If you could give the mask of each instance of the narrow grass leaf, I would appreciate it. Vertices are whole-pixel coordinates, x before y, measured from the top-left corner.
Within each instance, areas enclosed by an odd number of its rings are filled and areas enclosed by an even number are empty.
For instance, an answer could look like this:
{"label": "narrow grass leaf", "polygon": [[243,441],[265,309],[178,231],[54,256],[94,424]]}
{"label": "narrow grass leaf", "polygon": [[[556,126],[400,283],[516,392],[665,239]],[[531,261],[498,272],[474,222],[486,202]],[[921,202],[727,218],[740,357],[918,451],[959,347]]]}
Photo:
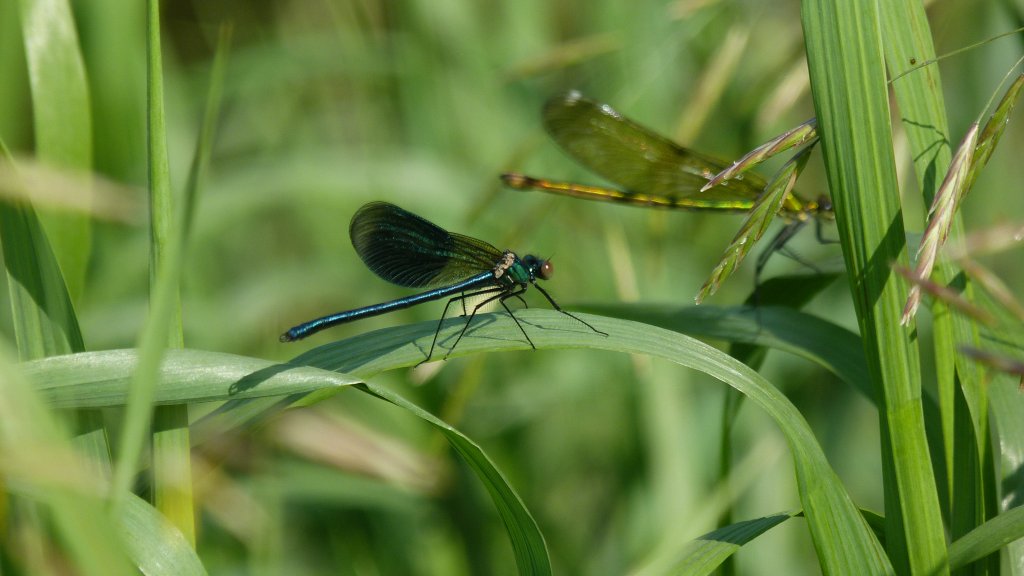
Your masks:
{"label": "narrow grass leaf", "polygon": [[[823,571],[828,574],[890,573],[891,569],[875,538],[826,461],[805,420],[786,398],[754,371],[716,349],[677,333],[641,323],[587,315],[581,317],[610,336],[595,334],[574,320],[554,311],[530,309],[516,312],[537,348],[589,348],[657,357],[702,371],[736,388],[768,413],[781,428],[793,453],[799,490]],[[433,321],[382,330],[314,349],[294,359],[294,363],[307,364],[367,377],[383,370],[412,365],[423,359],[437,325]],[[452,357],[483,351],[530,349],[515,325],[503,315],[485,315],[459,344]],[[442,345],[449,344],[461,329],[461,318],[444,322],[439,341]],[[829,545],[838,535],[842,533],[842,546]]]}
{"label": "narrow grass leaf", "polygon": [[[979,345],[979,325],[965,315],[949,314],[943,302],[936,300],[932,304],[932,339],[944,463],[936,463],[936,469],[945,471],[948,498],[942,509],[947,510],[953,539],[978,524],[980,509],[994,509],[995,487],[977,481],[990,458],[988,454],[989,431],[984,423],[988,410],[984,401],[986,387],[976,366],[961,355],[952,353],[960,343]],[[940,189],[939,175],[949,174],[952,158],[951,139],[942,90],[943,84],[937,64],[907,73],[914,66],[911,60],[931,61],[936,57],[927,15],[923,4],[912,2],[880,3],[886,40],[885,45],[889,75],[895,79],[892,86],[898,102],[902,124],[910,145],[916,179],[926,205],[934,205]],[[952,263],[939,261],[930,275],[930,280],[960,293],[966,301],[975,301],[973,286]],[[954,235],[962,235],[962,222],[954,207],[949,226]],[[963,425],[961,396],[971,411],[972,428]],[[968,452],[976,455],[974,459],[964,460]]]}
{"label": "narrow grass leaf", "polygon": [[[20,0],[22,29],[29,74],[37,157],[43,162],[78,172],[86,172],[92,169],[92,133],[90,103],[85,72],[71,7],[67,0]],[[73,301],[82,293],[90,253],[91,235],[89,219],[77,213],[56,212],[42,215],[42,223],[58,261]]]}
{"label": "narrow grass leaf", "polygon": [[[800,496],[825,574],[888,573],[892,571],[877,541],[832,470],[804,418],[788,399],[754,371],[712,347],[678,333],[635,322],[581,314],[582,318],[610,336],[597,334],[557,311],[532,309],[515,313],[538,349],[586,348],[657,357],[702,371],[738,389],[776,421],[793,453]],[[324,374],[323,386],[334,389],[355,377],[365,379],[380,372],[413,365],[422,360],[438,326],[432,321],[379,330],[313,349],[284,366],[265,363],[263,373],[246,376],[236,373],[232,379],[212,366],[198,365],[183,352],[168,352],[168,360],[179,383],[162,382],[158,389],[184,402],[187,396],[214,398],[268,391],[262,383],[309,366],[347,373],[341,383],[332,381],[330,374]],[[91,389],[87,397],[124,400],[135,355],[134,351],[106,352],[118,361],[108,366],[102,356],[69,356],[58,366],[59,359],[40,360],[26,365],[36,383],[63,382],[61,393],[47,392],[57,397],[82,396],[71,392],[70,388]],[[487,351],[530,349],[516,325],[503,314],[480,314],[453,354],[452,358]],[[450,345],[462,328],[462,318],[445,321],[438,339],[442,347]],[[264,410],[281,406],[282,398],[267,398],[251,402]],[[229,366],[265,361],[234,357]],[[841,533],[843,546],[835,547],[826,544]],[[82,378],[82,374],[101,376],[96,385]],[[180,390],[185,386],[191,387],[186,394]],[[315,376],[306,382],[315,385]]]}
{"label": "narrow grass leaf", "polygon": [[517,561],[518,573],[524,575],[551,575],[552,571],[545,542],[539,528],[522,501],[495,465],[477,444],[457,430],[429,413],[384,388],[367,383],[358,386],[369,393],[406,410],[429,423],[440,431],[482,482],[490,495],[507,530]]}
{"label": "narrow grass leaf", "polygon": [[[900,313],[907,296],[907,287],[890,269],[891,262],[908,263],[899,198],[882,46],[886,43],[880,29],[879,3],[806,0],[800,6],[819,136],[850,285],[872,383],[878,391],[885,491],[886,547],[897,573],[940,575],[946,573],[946,543],[935,479],[928,448],[921,397],[920,362],[916,339],[899,326]],[[828,547],[843,548],[843,538],[835,534]]]}
{"label": "narrow grass leaf", "polygon": [[812,361],[826,369],[874,402],[874,396],[860,339],[855,333],[815,316],[789,308],[775,307],[733,307],[695,306],[683,307],[671,304],[591,304],[576,306],[583,311],[641,322],[679,332],[693,337],[747,344],[784,351]]}
{"label": "narrow grass leaf", "polygon": [[797,511],[733,523],[703,535],[689,542],[677,554],[670,571],[666,572],[656,571],[641,571],[636,576],[651,574],[669,573],[679,576],[702,576],[712,573],[744,545],[783,522],[801,514]]}
{"label": "narrow grass leaf", "polygon": [[[349,386],[361,380],[340,374],[326,375],[322,371],[223,353],[183,349],[167,351],[159,371],[153,401],[159,405],[195,403],[283,396],[328,388]],[[132,375],[137,371],[140,358],[137,350],[127,349],[83,353],[54,357],[23,363],[20,368],[52,407],[59,408],[124,406],[127,402]]]}
{"label": "narrow grass leaf", "polygon": [[[188,405],[158,406],[154,415],[153,448],[153,478],[154,501],[157,507],[185,536],[194,546],[195,538],[195,526],[191,466],[191,442],[189,436]],[[189,212],[184,214],[181,235],[186,238],[195,213],[199,189],[206,172],[213,144],[215,126],[219,118],[231,28],[225,25],[221,30],[217,51],[211,70],[211,77],[205,111],[185,191],[185,207]],[[173,298],[174,319],[168,327],[167,342],[170,347],[183,347],[180,301],[176,294]],[[151,150],[157,152],[166,142],[166,135],[151,129],[149,137],[160,142],[151,142]],[[152,269],[159,269],[158,255],[169,251],[166,246],[151,251]],[[169,207],[170,201],[154,201],[152,206]],[[159,58],[151,58],[151,65],[159,67]],[[155,241],[162,237],[154,232],[152,236]],[[156,123],[153,128],[161,127],[163,123]],[[159,38],[150,38],[150,42],[157,42]],[[160,219],[167,222],[169,214]],[[161,191],[169,187],[157,186]]]}
{"label": "narrow grass leaf", "polygon": [[31,206],[0,203],[0,231],[14,326],[20,357],[25,360],[84,350],[84,344],[72,303],[56,258]]}
{"label": "narrow grass leaf", "polygon": [[958,569],[995,552],[1014,541],[1024,537],[1024,507],[1017,507],[1003,513],[984,523],[952,543],[949,550],[949,561],[951,569]]}
{"label": "narrow grass leaf", "polygon": [[131,495],[125,503],[120,518],[120,534],[126,545],[129,554],[141,573],[147,576],[205,576],[207,572],[192,547],[192,543],[154,507],[139,497]]}

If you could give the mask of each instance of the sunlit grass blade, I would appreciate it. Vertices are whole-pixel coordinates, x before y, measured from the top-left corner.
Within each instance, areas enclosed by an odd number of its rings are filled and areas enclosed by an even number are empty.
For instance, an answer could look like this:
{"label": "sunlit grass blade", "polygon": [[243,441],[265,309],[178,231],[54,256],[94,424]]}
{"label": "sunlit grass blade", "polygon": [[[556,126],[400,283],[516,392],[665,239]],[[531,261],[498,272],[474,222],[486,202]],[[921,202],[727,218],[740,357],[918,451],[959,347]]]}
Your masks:
{"label": "sunlit grass blade", "polygon": [[[800,496],[825,574],[887,573],[891,570],[880,546],[828,463],[805,420],[787,398],[755,372],[716,349],[678,333],[640,323],[581,314],[581,318],[610,335],[604,336],[588,330],[572,319],[554,310],[530,309],[515,313],[528,328],[537,348],[583,348],[649,355],[700,370],[738,389],[773,418],[782,431],[792,451]],[[435,332],[436,322],[426,322],[380,330],[313,349],[285,365],[269,368],[271,375],[284,374],[303,365],[344,372],[360,379],[381,372],[419,363]],[[463,356],[484,351],[530,349],[516,326],[504,314],[481,314],[451,356]],[[210,369],[197,369],[190,373],[183,363],[179,377],[193,382],[193,395],[209,386],[207,399],[248,388],[239,385],[237,372],[231,378]],[[114,368],[96,362],[79,366],[77,387],[88,389],[90,384],[84,380],[91,372],[101,372],[106,386],[118,385],[117,397],[123,399],[131,365]],[[445,322],[438,341],[449,346],[462,328],[460,318]],[[56,360],[33,362],[34,381],[48,381],[44,366]],[[832,548],[826,544],[834,533],[842,533],[843,548]],[[181,386],[163,383],[157,389],[173,391]],[[120,351],[121,362],[134,356],[134,351]],[[257,384],[262,380],[255,374],[246,379]],[[325,375],[325,385],[333,386],[330,375]],[[175,402],[188,401],[180,395],[176,395]],[[268,398],[264,402],[278,403],[280,399]],[[74,356],[64,362],[74,365]],[[101,396],[113,397],[109,390]]]}
{"label": "sunlit grass blade", "polygon": [[834,374],[873,402],[874,397],[860,340],[855,333],[813,315],[787,308],[769,306],[757,309],[750,307],[681,306],[669,304],[635,303],[616,304],[586,304],[577,306],[579,310],[650,324],[698,338],[748,344],[788,352],[816,363]]}
{"label": "sunlit grass blade", "polygon": [[[70,3],[66,0],[19,0],[22,28],[30,81],[36,154],[41,161],[57,167],[87,173],[92,167],[92,134],[90,102],[85,71]],[[91,224],[88,218],[79,214],[61,212],[42,214],[41,220],[65,279],[71,299],[75,301],[82,292],[91,246]]]}
{"label": "sunlit grass blade", "polygon": [[[140,358],[131,388],[111,490],[115,510],[119,510],[128,496],[132,479],[150,427],[155,389],[161,362],[168,342],[180,342],[180,314],[179,285],[190,222],[194,214],[195,188],[187,189],[181,204],[174,212],[173,226],[167,226],[169,213],[170,193],[165,151],[165,144],[158,142],[159,138],[150,138],[151,213],[154,221],[152,225],[154,259],[157,270],[151,276],[152,283],[150,313],[139,341]],[[159,48],[159,3],[155,0],[149,0],[149,44],[150,128],[151,134],[163,134],[162,87]],[[169,339],[168,334],[174,325],[178,328]],[[188,534],[190,529],[183,525],[184,532]],[[156,223],[158,218],[164,225]]]}
{"label": "sunlit grass blade", "polygon": [[[898,322],[907,294],[907,286],[888,269],[893,261],[906,265],[908,259],[895,166],[885,65],[881,48],[887,43],[880,30],[880,4],[867,2],[834,2],[826,0],[806,0],[800,4],[811,86],[825,166],[840,239],[873,387],[878,390],[885,496],[886,548],[896,573],[937,574],[947,573],[945,533],[924,424],[918,343]],[[841,542],[832,541],[829,546],[842,546]]]}
{"label": "sunlit grass blade", "polygon": [[[194,505],[192,495],[191,453],[188,405],[158,407],[154,413],[153,450],[154,504],[194,545],[195,537]],[[213,144],[213,134],[219,116],[231,29],[225,25],[221,30],[217,53],[213,63],[207,102],[185,190],[185,209],[190,212],[183,215],[182,236],[187,240],[189,228],[193,220],[200,186],[206,171]],[[176,309],[167,336],[168,345],[172,347],[183,346],[180,300],[174,296]],[[166,136],[151,129],[150,138],[165,142]],[[165,247],[152,251],[152,255],[168,253],[171,249]],[[154,207],[168,207],[169,203],[154,201]],[[161,145],[153,141],[150,148],[157,150]],[[160,261],[153,260],[153,269],[159,269]],[[155,231],[152,237],[154,241],[162,239]],[[151,65],[159,65],[159,60],[151,59]]]}
{"label": "sunlit grass blade", "polygon": [[952,569],[961,568],[992,553],[997,551],[1012,542],[1024,537],[1024,507],[1016,507],[1000,514],[992,519],[984,523],[950,544],[949,555],[949,562]]}
{"label": "sunlit grass blade", "polygon": [[125,503],[120,518],[120,534],[124,541],[129,554],[141,573],[147,576],[205,576],[207,572],[188,539],[158,511],[148,503],[135,495],[131,495]]}
{"label": "sunlit grass blade", "polygon": [[[717,265],[698,293],[695,300],[699,304],[708,296],[714,294],[718,288],[732,273],[765,232],[776,215],[780,213],[785,202],[809,157],[809,149],[805,149],[784,165],[766,187],[762,195],[753,206]],[[803,222],[798,220],[788,226],[799,225]]]}
{"label": "sunlit grass blade", "polygon": [[[935,469],[944,472],[948,495],[942,506],[948,521],[947,530],[953,540],[974,527],[996,507],[996,494],[991,476],[990,446],[994,445],[987,423],[989,410],[987,406],[988,386],[974,363],[951,351],[965,342],[980,345],[979,324],[962,314],[949,314],[942,300],[934,300],[931,307],[934,367],[944,462],[935,462]],[[933,62],[935,51],[924,6],[919,3],[880,3],[887,41],[884,45],[893,89],[898,101],[902,127],[908,138],[917,184],[928,207],[936,202],[943,175],[951,171],[953,137],[949,129],[939,66],[929,65],[914,70],[914,61]],[[967,301],[975,301],[976,295],[972,284],[952,263],[939,260],[930,275],[931,282],[959,291]],[[955,236],[962,234],[962,222],[954,207],[949,226]],[[1006,447],[1017,440],[1006,438],[1001,443]]]}
{"label": "sunlit grass blade", "polygon": [[[188,349],[168,350],[161,365],[153,402],[162,405],[186,404],[271,397],[275,399],[292,394],[305,394],[316,390],[346,387],[361,380],[340,374],[325,374],[318,370],[230,354]],[[127,403],[132,376],[138,369],[140,359],[137,349],[124,349],[82,353],[54,357],[23,363],[20,368],[51,407],[59,408],[123,406]]]}
{"label": "sunlit grass blade", "polygon": [[817,137],[816,127],[817,123],[816,117],[811,119],[764,143],[734,162],[731,166],[715,175],[701,188],[702,192],[723,182],[734,178],[759,165],[773,156],[797,146],[807,143],[810,148],[815,144]]}

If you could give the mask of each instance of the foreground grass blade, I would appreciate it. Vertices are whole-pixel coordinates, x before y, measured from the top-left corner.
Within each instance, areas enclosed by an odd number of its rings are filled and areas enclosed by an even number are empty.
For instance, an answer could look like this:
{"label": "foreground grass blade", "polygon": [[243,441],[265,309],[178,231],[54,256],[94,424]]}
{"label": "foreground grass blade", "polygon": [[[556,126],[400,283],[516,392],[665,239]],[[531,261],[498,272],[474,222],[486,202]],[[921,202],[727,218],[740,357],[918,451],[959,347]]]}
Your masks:
{"label": "foreground grass blade", "polygon": [[950,567],[955,570],[997,551],[1008,544],[1024,537],[1024,507],[1019,506],[1001,514],[979,526],[952,543],[949,550]]}
{"label": "foreground grass blade", "polygon": [[140,572],[146,576],[205,576],[207,573],[187,538],[156,509],[148,503],[135,495],[131,495],[126,501],[119,519],[121,534],[131,557],[138,567]]}
{"label": "foreground grass blade", "polygon": [[[71,7],[67,0],[20,0],[20,10],[31,91],[36,152],[39,159],[54,166],[80,173],[89,172],[92,167],[92,135],[90,103],[85,72]],[[73,301],[81,294],[90,253],[91,235],[89,219],[83,215],[64,212],[57,214],[43,214],[42,222],[58,260]]]}
{"label": "foreground grass blade", "polygon": [[21,359],[30,359],[85,350],[79,326],[56,259],[31,206],[16,206],[0,202],[0,240],[2,244],[16,338]]}
{"label": "foreground grass blade", "polygon": [[[588,315],[580,316],[610,336],[599,335],[557,311],[532,309],[515,313],[538,348],[588,348],[657,357],[699,370],[738,389],[773,418],[781,429],[792,452],[800,496],[824,574],[888,573],[892,570],[877,541],[832,470],[804,418],[788,399],[757,373],[718,350],[683,335],[641,323]],[[235,398],[269,392],[263,383],[274,380],[282,392],[289,373],[303,365],[341,371],[363,379],[383,371],[414,365],[423,359],[437,324],[432,321],[380,330],[317,348],[294,359],[291,365],[270,365],[266,363],[259,372],[239,381],[244,364],[254,365],[262,361],[237,357],[221,371],[212,366],[190,368],[189,356],[202,354],[211,361],[210,353],[182,351],[168,353],[168,362],[177,367],[173,375],[190,386],[190,393],[181,393],[180,386],[158,379],[157,398],[171,396],[182,402],[189,394],[206,400]],[[75,356],[33,362],[26,366],[41,386],[58,367],[64,381],[59,390],[48,387],[54,398],[87,397],[123,401],[134,355],[132,351],[87,354],[78,362]],[[516,326],[503,314],[481,314],[452,356],[462,356],[487,351],[530,349]],[[441,346],[450,345],[462,326],[462,319],[446,320],[438,340]],[[338,383],[325,373],[323,386],[336,388]],[[95,375],[103,392],[94,389],[87,376]],[[107,366],[103,354],[117,360],[118,366]],[[78,369],[72,375],[71,366],[78,363]],[[280,399],[267,399],[263,402],[278,403]],[[315,377],[303,384],[315,384]]]}
{"label": "foreground grass blade", "polygon": [[899,325],[900,314],[907,297],[907,286],[888,268],[893,261],[906,265],[908,259],[896,175],[878,9],[878,3],[805,0],[801,5],[809,71],[821,145],[851,289],[872,381],[878,391],[885,489],[886,546],[898,573],[940,575],[947,572],[945,533],[939,509],[939,500],[925,433],[921,394],[920,362],[916,339]]}
{"label": "foreground grass blade", "polygon": [[[955,539],[984,520],[986,507],[994,514],[996,493],[993,486],[981,482],[983,461],[992,461],[988,454],[992,445],[985,421],[988,410],[981,375],[972,363],[953,351],[961,344],[980,346],[979,324],[960,314],[951,314],[946,303],[936,300],[931,303],[934,359],[942,433],[945,482],[950,488],[948,501],[941,504],[949,511],[951,539]],[[957,141],[949,132],[939,67],[932,65],[899,78],[891,85],[898,102],[903,129],[907,136],[917,182],[927,207],[934,204],[944,174],[949,173],[952,160],[951,142]],[[880,3],[885,31],[887,65],[891,77],[896,77],[911,66],[912,57],[924,62],[933,58],[935,53],[924,5],[912,2]],[[975,301],[973,285],[955,265],[940,259],[935,266],[930,279],[938,285],[956,291],[967,302]],[[954,235],[962,235],[962,220],[953,206],[953,213],[949,218],[949,227]],[[956,415],[966,404],[957,400],[964,399],[970,411],[969,418]],[[964,189],[970,188],[970,175]]]}
{"label": "foreground grass blade", "polygon": [[827,369],[872,401],[874,396],[860,339],[853,332],[809,314],[788,308],[774,307],[740,307],[722,308],[711,306],[689,306],[623,303],[619,304],[589,304],[576,307],[589,312],[646,323],[700,338],[748,344],[785,351],[810,360]]}
{"label": "foreground grass blade", "polygon": [[449,425],[418,407],[384,388],[367,383],[359,386],[371,394],[407,410],[432,425],[440,431],[482,482],[490,495],[509,534],[520,574],[546,575],[552,572],[545,542],[539,528],[522,501],[495,465],[477,444]]}
{"label": "foreground grass blade", "polygon": [[6,350],[0,347],[0,387],[3,391],[3,399],[0,403],[0,451],[3,455],[4,469],[4,487],[21,498],[39,505],[44,511],[70,566],[74,567],[74,573],[92,576],[136,574],[118,540],[110,537],[115,531],[106,510],[100,487],[103,479],[92,465],[73,449],[69,438],[46,405],[45,399],[7,358]]}

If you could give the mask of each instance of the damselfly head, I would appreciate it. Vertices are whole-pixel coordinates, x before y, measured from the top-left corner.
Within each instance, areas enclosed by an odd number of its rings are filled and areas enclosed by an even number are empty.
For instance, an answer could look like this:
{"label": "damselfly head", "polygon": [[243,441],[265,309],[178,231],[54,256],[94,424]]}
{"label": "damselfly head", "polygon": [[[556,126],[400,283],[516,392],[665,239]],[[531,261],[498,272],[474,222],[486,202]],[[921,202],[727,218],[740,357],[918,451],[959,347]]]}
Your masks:
{"label": "damselfly head", "polygon": [[553,274],[553,266],[549,260],[542,259],[532,255],[526,255],[522,260],[524,264],[535,278],[546,280],[550,279]]}
{"label": "damselfly head", "polygon": [[819,217],[823,217],[829,219],[834,219],[834,208],[831,199],[825,195],[821,195],[817,198],[816,205],[816,212]]}

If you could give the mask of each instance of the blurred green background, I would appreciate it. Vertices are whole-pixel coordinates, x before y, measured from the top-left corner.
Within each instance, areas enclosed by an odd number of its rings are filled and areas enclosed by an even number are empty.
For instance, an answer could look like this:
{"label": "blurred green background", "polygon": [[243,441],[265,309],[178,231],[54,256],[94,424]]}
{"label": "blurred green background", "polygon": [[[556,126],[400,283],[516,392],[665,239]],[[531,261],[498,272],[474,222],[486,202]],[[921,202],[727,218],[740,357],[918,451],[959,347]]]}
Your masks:
{"label": "blurred green background", "polygon": [[[316,316],[407,295],[368,272],[351,249],[346,228],[355,209],[371,200],[388,200],[448,228],[515,250],[553,258],[557,273],[547,287],[561,304],[626,300],[688,305],[741,222],[740,217],[645,210],[501,189],[497,175],[507,170],[585,182],[600,182],[563,155],[540,130],[539,108],[547,97],[573,88],[696,150],[730,159],[811,116],[797,2],[611,1],[328,0],[323,2],[167,2],[162,13],[170,158],[175,190],[182,189],[196,138],[219,25],[234,25],[223,110],[208,179],[203,183],[182,293],[186,346],[282,360],[317,345],[388,325],[436,318],[443,306],[428,305],[330,330],[301,343],[281,345],[276,338],[285,328]],[[734,503],[738,520],[799,507],[785,444],[768,417],[743,409],[734,438],[736,468],[729,488],[715,485],[724,385],[676,366],[587,350],[475,356],[379,378],[481,443],[523,498],[545,535],[556,570],[563,574],[621,574],[712,528],[724,504]],[[350,391],[230,438],[204,439],[196,453],[199,552],[211,574],[504,574],[513,572],[511,548],[490,499],[440,437],[406,414]],[[145,30],[142,4],[95,0],[73,4],[92,97],[95,169],[110,179],[136,187],[142,203],[145,184]],[[762,372],[804,412],[858,505],[882,510],[876,414],[870,403],[827,372],[804,361],[773,352]],[[147,228],[98,221],[86,283],[76,304],[88,350],[134,346],[147,310],[149,276]],[[954,135],[977,116],[1021,47],[1018,37],[979,48],[941,64]],[[15,1],[0,0],[0,136],[15,153],[32,153],[31,106]],[[968,229],[983,228],[1023,213],[1018,157],[1024,136],[1017,119],[964,207]],[[817,562],[801,519],[778,526],[736,556],[744,574],[814,574]],[[999,2],[941,2],[929,12],[939,54],[1017,26]],[[856,329],[844,280],[812,302],[809,310]],[[838,246],[821,246],[809,232],[794,241],[795,250],[824,270],[842,267]],[[750,262],[708,304],[739,304],[752,288]],[[1012,288],[1021,286],[1020,259],[1009,253],[986,259]],[[920,232],[923,213],[912,178],[906,178],[907,229]],[[821,166],[813,159],[797,187],[809,198],[825,188]],[[790,259],[775,257],[767,273],[808,272]],[[213,407],[193,407],[193,420]]]}

